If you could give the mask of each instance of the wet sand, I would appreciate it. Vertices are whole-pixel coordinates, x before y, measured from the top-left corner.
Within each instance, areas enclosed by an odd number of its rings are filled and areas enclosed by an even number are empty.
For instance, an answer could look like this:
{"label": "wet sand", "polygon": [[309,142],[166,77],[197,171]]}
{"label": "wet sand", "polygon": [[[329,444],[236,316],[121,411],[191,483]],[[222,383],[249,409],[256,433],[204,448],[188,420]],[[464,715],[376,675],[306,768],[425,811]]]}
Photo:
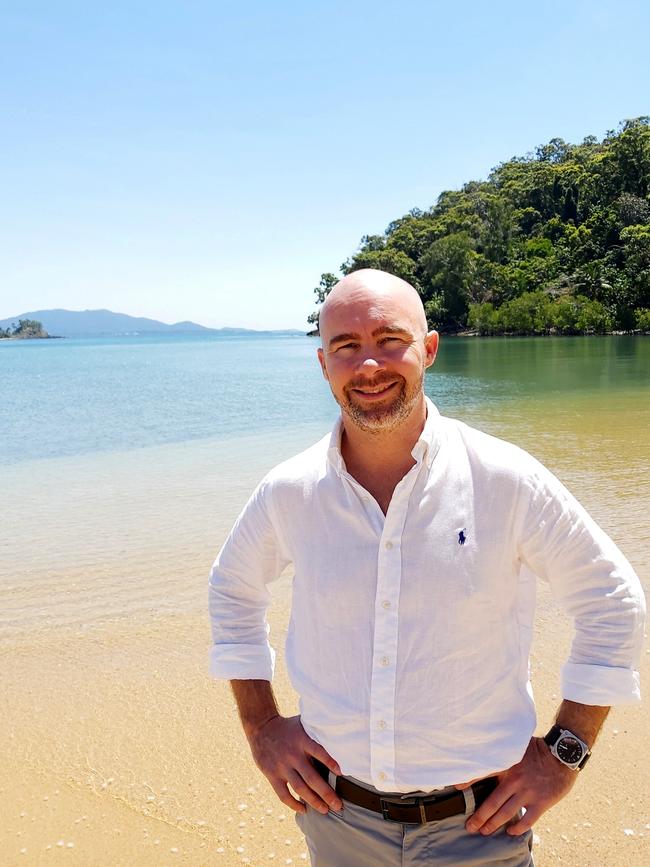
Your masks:
{"label": "wet sand", "polygon": [[[39,630],[3,653],[3,706],[0,722],[3,777],[0,783],[0,863],[10,865],[217,865],[310,863],[291,811],[280,803],[251,760],[226,683],[211,681],[206,672],[208,625],[205,616],[187,613],[104,623],[93,629],[73,627]],[[590,762],[568,798],[542,818],[536,829],[535,855],[537,865],[567,864],[582,867],[650,864],[650,795],[647,748],[650,714],[647,705],[614,709]],[[558,671],[568,643],[569,627],[541,591],[532,667],[542,732],[547,729],[558,701]],[[270,621],[279,659],[275,688],[284,714],[296,713],[296,700],[288,682],[281,650],[288,617],[291,579],[285,575],[275,586]],[[644,651],[642,676],[647,685],[650,655]]]}

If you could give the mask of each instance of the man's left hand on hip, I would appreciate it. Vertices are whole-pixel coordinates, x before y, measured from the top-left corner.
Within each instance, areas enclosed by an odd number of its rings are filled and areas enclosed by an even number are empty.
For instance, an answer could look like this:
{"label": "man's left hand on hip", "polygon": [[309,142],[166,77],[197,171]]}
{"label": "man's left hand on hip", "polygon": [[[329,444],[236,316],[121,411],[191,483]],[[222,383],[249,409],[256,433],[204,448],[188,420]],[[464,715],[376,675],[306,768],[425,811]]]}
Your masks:
{"label": "man's left hand on hip", "polygon": [[[577,778],[577,772],[565,766],[553,756],[543,738],[532,737],[521,761],[505,771],[498,774],[499,784],[494,791],[472,815],[466,823],[468,832],[489,835],[518,816],[520,809],[526,809],[523,816],[507,827],[506,832],[511,835],[521,835],[530,829],[543,813],[568,794]],[[466,788],[470,783],[457,786],[460,790]]]}

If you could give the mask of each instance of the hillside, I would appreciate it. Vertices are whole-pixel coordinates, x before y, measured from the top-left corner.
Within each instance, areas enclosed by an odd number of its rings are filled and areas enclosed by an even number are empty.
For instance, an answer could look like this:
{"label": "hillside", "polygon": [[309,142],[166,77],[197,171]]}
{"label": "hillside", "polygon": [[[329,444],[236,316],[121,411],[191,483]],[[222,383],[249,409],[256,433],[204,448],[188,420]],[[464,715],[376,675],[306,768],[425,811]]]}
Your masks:
{"label": "hillside", "polygon": [[[484,333],[596,333],[614,330],[650,330],[650,117],[627,120],[599,141],[591,135],[575,146],[557,137],[524,157],[515,157],[497,166],[485,181],[470,181],[459,190],[443,192],[427,211],[415,209],[391,222],[383,233],[364,236],[356,253],[339,268],[343,275],[362,268],[376,268],[398,275],[416,287],[421,294],[430,326],[449,331],[473,327]],[[338,278],[328,271],[314,291],[320,304]],[[308,320],[317,324],[317,311]]]}
{"label": "hillside", "polygon": [[[259,333],[248,329],[228,328],[212,329],[190,321],[183,321],[171,324],[148,318],[132,316],[103,309],[97,310],[73,311],[61,309],[51,309],[26,312],[0,321],[0,328],[6,328],[22,319],[37,320],[49,334],[67,337],[80,337],[107,336],[150,333],[155,334],[194,333],[219,333],[235,335],[239,333]],[[281,333],[305,333],[290,330]]]}

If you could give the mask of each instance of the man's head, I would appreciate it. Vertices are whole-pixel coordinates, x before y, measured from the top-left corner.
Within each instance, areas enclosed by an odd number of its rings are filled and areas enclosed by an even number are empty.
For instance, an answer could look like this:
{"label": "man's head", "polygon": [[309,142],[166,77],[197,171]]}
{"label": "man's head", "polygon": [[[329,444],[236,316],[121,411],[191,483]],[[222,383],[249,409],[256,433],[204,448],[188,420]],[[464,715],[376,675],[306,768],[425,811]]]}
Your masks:
{"label": "man's head", "polygon": [[351,273],[335,285],[321,309],[319,323],[322,346],[318,353],[323,373],[346,419],[363,430],[377,432],[392,430],[423,409],[423,381],[425,369],[434,362],[439,338],[435,331],[428,332],[422,301],[414,288],[404,281],[388,273],[372,269],[365,269]]}

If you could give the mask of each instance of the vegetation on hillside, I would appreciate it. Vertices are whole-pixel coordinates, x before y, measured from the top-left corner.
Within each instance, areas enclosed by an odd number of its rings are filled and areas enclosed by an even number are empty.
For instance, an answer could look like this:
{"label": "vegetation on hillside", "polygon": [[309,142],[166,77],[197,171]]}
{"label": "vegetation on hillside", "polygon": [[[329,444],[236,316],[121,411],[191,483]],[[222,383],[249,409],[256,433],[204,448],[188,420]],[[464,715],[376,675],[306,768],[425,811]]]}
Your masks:
{"label": "vegetation on hillside", "polygon": [[[650,330],[650,117],[640,117],[624,122],[601,141],[591,135],[575,146],[556,138],[527,156],[512,159],[496,167],[485,181],[469,181],[461,190],[443,192],[429,211],[413,210],[390,224],[382,235],[365,235],[357,252],[340,267],[343,276],[361,268],[376,268],[398,275],[416,287],[422,297],[430,326],[449,332],[472,327],[485,334],[600,333],[613,330]],[[338,278],[331,272],[324,273],[316,290],[317,303],[322,303]],[[317,311],[308,320],[317,326]]]}
{"label": "vegetation on hillside", "polygon": [[25,339],[36,338],[45,338],[50,337],[43,328],[42,323],[36,320],[26,319],[19,319],[18,324],[14,323],[5,329],[0,327],[0,339],[5,338],[21,338]]}

